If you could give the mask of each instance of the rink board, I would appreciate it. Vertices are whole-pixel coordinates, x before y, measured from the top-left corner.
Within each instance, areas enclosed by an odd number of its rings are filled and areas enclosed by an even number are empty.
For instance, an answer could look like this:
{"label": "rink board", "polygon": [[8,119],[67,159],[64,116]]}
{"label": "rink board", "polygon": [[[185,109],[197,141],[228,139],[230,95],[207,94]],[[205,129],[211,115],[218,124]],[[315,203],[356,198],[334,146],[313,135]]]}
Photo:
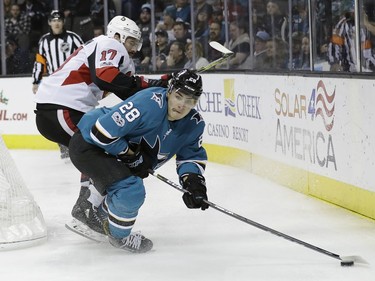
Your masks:
{"label": "rink board", "polygon": [[[197,108],[206,121],[204,140],[210,161],[236,166],[270,179],[295,190],[330,202],[371,218],[375,220],[375,146],[374,115],[372,109],[375,104],[375,88],[373,80],[286,76],[268,76],[237,74],[204,74],[204,91]],[[46,140],[38,134],[34,119],[34,105],[30,78],[3,78],[0,84],[0,130],[9,148],[57,149],[56,145]]]}

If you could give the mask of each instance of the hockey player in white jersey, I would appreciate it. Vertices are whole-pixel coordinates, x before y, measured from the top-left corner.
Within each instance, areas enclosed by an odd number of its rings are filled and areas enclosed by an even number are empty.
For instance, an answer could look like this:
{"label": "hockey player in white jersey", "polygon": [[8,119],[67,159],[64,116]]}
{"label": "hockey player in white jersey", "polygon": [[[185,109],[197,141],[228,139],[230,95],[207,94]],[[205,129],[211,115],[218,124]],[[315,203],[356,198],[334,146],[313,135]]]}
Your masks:
{"label": "hockey player in white jersey", "polygon": [[167,84],[165,80],[146,79],[142,76],[134,76],[135,67],[131,58],[141,47],[141,33],[135,22],[125,17],[117,16],[109,22],[107,29],[107,35],[102,35],[93,39],[80,47],[66,60],[60,68],[44,80],[40,86],[35,96],[36,108],[36,124],[41,134],[51,141],[68,144],[71,136],[76,129],[76,125],[83,114],[98,105],[98,101],[105,97],[110,91],[123,100],[140,90],[152,86],[162,86]]}
{"label": "hockey player in white jersey", "polygon": [[[202,79],[199,74],[185,69],[173,75],[169,88],[153,87],[142,91],[111,108],[98,108],[84,115],[78,125],[79,131],[74,134],[70,142],[71,159],[73,164],[83,173],[89,175],[98,191],[106,197],[98,209],[92,208],[86,224],[95,231],[108,235],[109,242],[116,247],[133,252],[148,252],[153,246],[153,242],[140,234],[131,232],[140,208],[144,202],[145,194],[145,189],[142,178],[147,177],[150,169],[156,169],[175,156],[178,174],[182,185],[190,193],[184,193],[183,200],[188,208],[200,208],[204,211],[209,205],[202,200],[207,200],[207,194],[205,180],[203,176],[207,159],[206,152],[202,145],[202,139],[205,123],[200,114],[193,108],[197,103],[202,91]],[[84,203],[86,198],[78,198],[78,204]],[[89,238],[88,232],[77,232]],[[67,227],[74,231],[74,227]]]}
{"label": "hockey player in white jersey", "polygon": [[[78,130],[77,125],[82,116],[87,112],[95,108],[99,100],[103,99],[108,93],[112,92],[120,98],[125,99],[139,90],[152,86],[167,86],[167,80],[146,79],[142,76],[134,76],[135,68],[131,57],[142,47],[140,28],[131,19],[121,16],[116,16],[109,23],[107,27],[107,34],[95,38],[81,46],[53,73],[44,79],[40,85],[35,96],[36,108],[36,124],[40,133],[49,140],[68,146],[73,133]],[[87,188],[95,191],[87,177],[82,176],[81,183],[81,193],[87,192]],[[74,216],[82,220],[86,220],[82,210],[73,209]],[[95,201],[90,203],[98,204],[100,197]]]}

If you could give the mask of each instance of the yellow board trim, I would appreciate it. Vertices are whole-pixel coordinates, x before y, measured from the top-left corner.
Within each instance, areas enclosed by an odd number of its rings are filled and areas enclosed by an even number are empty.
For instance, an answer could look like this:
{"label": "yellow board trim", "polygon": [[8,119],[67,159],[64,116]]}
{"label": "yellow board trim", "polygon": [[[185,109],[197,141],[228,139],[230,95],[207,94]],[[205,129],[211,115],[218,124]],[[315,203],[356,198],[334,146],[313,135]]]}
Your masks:
{"label": "yellow board trim", "polygon": [[212,162],[228,165],[241,168],[246,170],[251,171],[251,153],[246,151],[234,148],[215,145],[209,144],[204,144],[204,148],[206,149],[208,156],[208,160]]}
{"label": "yellow board trim", "polygon": [[209,156],[209,160],[214,162],[243,168],[252,173],[271,180],[294,190],[320,199],[344,208],[369,218],[375,219],[375,192],[363,189],[359,187],[342,182],[298,168],[258,155],[252,154],[242,150],[214,145],[204,145]]}
{"label": "yellow board trim", "polygon": [[3,138],[5,143],[9,149],[26,149],[47,150],[58,149],[58,148],[57,144],[46,139],[43,136],[39,135],[2,135],[2,139]]}

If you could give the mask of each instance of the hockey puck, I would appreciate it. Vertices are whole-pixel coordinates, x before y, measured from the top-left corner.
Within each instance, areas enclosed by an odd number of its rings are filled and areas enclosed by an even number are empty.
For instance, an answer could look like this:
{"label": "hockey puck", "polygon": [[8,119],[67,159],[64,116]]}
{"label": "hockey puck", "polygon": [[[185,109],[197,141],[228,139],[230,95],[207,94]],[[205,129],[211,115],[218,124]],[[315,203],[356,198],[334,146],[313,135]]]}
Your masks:
{"label": "hockey puck", "polygon": [[354,261],[341,261],[341,266],[353,266],[354,265]]}

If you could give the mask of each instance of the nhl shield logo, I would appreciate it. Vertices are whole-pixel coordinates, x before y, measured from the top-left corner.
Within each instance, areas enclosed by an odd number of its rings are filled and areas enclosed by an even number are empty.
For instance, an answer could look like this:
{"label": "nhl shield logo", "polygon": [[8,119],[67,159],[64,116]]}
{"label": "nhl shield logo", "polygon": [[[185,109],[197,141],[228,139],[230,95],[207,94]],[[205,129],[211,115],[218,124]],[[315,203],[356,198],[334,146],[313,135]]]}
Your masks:
{"label": "nhl shield logo", "polygon": [[63,52],[68,52],[70,48],[70,44],[66,42],[62,42],[64,43],[61,43],[60,47],[60,51]]}

